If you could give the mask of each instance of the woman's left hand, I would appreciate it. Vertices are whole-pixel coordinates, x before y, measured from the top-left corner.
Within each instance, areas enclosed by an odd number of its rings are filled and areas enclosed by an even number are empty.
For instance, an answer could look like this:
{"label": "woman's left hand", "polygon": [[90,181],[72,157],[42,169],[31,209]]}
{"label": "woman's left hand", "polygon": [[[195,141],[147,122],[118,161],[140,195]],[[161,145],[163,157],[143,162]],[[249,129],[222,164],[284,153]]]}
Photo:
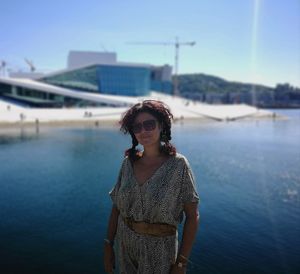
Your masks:
{"label": "woman's left hand", "polygon": [[185,274],[186,272],[186,267],[179,267],[175,264],[173,265],[172,266],[170,272],[170,274]]}

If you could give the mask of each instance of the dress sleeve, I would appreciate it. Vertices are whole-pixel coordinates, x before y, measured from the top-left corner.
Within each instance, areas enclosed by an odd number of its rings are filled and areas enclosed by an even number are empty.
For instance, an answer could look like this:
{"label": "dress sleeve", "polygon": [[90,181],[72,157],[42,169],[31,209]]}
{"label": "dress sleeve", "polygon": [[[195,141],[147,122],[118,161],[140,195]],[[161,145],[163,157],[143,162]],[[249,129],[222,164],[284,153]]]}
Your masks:
{"label": "dress sleeve", "polygon": [[181,194],[182,203],[184,204],[189,202],[193,202],[198,203],[199,201],[199,196],[197,192],[195,179],[192,171],[188,161],[185,158],[184,161],[183,166]]}
{"label": "dress sleeve", "polygon": [[117,201],[118,193],[121,183],[121,181],[123,173],[125,161],[125,159],[124,159],[119,171],[117,179],[117,181],[114,186],[112,190],[109,193],[110,196],[114,205],[116,206],[117,205]]}

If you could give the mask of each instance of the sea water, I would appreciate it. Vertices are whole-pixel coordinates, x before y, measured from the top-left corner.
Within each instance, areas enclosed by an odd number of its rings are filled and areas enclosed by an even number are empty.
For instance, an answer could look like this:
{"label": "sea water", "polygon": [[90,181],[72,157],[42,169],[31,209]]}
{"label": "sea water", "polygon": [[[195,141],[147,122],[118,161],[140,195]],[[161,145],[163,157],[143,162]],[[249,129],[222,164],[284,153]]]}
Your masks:
{"label": "sea water", "polygon": [[[192,252],[187,273],[300,273],[300,110],[280,112],[290,116],[288,120],[238,121],[226,123],[214,122],[210,123],[188,122],[175,123],[172,132],[172,140],[178,151],[187,157],[193,170],[201,200],[199,208],[201,217],[199,229]],[[4,129],[0,131],[0,274],[18,273],[73,273],[83,274],[104,273],[103,264],[103,245],[111,203],[108,193],[115,183],[124,151],[131,143],[128,136],[122,135],[116,127],[102,127],[95,128],[45,128],[35,129],[21,128],[13,130]]]}

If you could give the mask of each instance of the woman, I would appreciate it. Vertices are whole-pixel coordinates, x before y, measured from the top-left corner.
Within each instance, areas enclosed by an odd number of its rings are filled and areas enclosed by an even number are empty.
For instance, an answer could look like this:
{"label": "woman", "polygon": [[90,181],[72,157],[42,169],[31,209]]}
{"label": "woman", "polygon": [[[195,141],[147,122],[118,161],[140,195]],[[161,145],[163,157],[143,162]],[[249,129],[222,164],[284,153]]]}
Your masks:
{"label": "woman", "polygon": [[[131,273],[152,274],[186,273],[186,267],[196,233],[199,219],[198,208],[199,197],[196,191],[194,179],[188,162],[184,156],[176,152],[175,147],[169,143],[171,139],[171,121],[173,117],[168,107],[162,102],[154,100],[146,100],[131,107],[124,115],[121,121],[121,129],[125,134],[130,133],[132,140],[132,147],[126,151],[126,156],[122,163],[117,182],[110,194],[113,204],[108,226],[107,237],[104,241],[104,264],[106,272],[112,273],[115,264],[114,247],[114,240],[116,235],[116,248],[118,255],[120,273],[133,274]],[[178,249],[177,232],[177,227],[183,218],[183,212],[186,216],[181,243]],[[135,147],[139,144],[143,146],[143,151],[140,151]]]}

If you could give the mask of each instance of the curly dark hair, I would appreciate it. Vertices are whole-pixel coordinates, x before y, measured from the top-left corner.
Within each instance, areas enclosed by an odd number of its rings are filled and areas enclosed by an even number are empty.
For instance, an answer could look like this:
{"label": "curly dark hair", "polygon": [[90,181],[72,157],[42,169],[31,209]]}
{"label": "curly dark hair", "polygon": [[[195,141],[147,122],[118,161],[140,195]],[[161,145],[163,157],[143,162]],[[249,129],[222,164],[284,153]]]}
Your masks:
{"label": "curly dark hair", "polygon": [[136,117],[140,113],[146,112],[154,116],[162,127],[162,130],[160,135],[160,139],[163,143],[160,148],[161,152],[165,153],[167,155],[176,155],[176,148],[169,142],[171,139],[171,120],[174,118],[169,108],[166,104],[161,101],[155,100],[145,100],[140,103],[138,103],[133,106],[124,113],[119,123],[121,127],[120,130],[125,134],[130,133],[132,140],[132,147],[124,152],[126,156],[128,156],[131,161],[137,161],[141,156],[141,152],[135,147],[139,144],[132,130],[132,126]]}

